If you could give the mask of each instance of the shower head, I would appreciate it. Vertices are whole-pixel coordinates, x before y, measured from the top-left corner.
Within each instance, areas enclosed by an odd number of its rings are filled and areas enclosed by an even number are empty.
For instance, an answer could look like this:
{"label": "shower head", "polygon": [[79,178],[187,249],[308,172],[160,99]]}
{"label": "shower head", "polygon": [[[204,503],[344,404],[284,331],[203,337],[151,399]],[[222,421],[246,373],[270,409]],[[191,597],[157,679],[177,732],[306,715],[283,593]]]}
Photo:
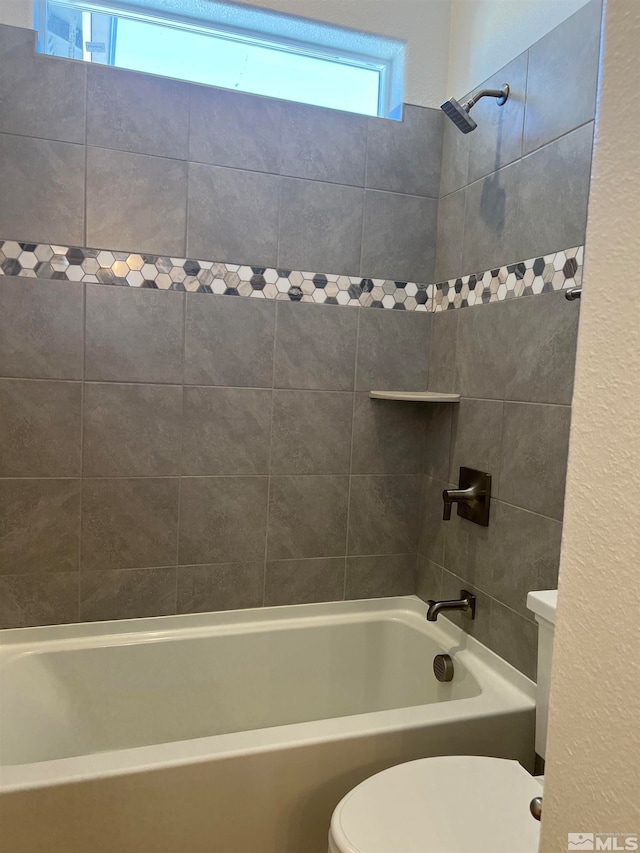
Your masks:
{"label": "shower head", "polygon": [[459,130],[466,134],[476,129],[477,123],[471,117],[465,108],[467,104],[461,105],[455,98],[451,98],[441,105],[441,108],[444,112],[454,123]]}
{"label": "shower head", "polygon": [[496,97],[498,106],[502,106],[507,100],[509,96],[510,88],[508,84],[504,84],[501,89],[490,89],[482,90],[471,97],[464,104],[460,104],[456,99],[450,98],[441,105],[441,108],[445,113],[463,133],[467,134],[477,128],[477,123],[471,118],[470,113],[471,108],[483,97]]}

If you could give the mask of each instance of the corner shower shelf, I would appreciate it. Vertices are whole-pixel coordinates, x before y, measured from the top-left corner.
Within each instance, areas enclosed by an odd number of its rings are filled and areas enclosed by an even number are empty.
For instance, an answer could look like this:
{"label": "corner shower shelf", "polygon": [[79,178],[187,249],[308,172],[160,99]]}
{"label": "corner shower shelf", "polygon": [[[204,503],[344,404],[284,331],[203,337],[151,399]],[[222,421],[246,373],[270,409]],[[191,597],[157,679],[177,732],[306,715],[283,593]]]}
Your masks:
{"label": "corner shower shelf", "polygon": [[431,391],[414,392],[406,391],[381,391],[373,390],[369,392],[369,396],[374,399],[397,401],[411,401],[437,403],[457,403],[461,400],[459,394],[446,393]]}

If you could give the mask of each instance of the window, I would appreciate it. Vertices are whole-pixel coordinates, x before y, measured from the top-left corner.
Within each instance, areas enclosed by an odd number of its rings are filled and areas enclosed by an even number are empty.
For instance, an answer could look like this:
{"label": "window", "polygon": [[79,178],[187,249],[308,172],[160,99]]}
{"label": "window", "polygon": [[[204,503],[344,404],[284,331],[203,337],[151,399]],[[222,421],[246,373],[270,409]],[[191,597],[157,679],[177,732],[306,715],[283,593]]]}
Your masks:
{"label": "window", "polygon": [[[246,92],[374,116],[400,118],[404,45],[396,40],[359,33],[258,9],[200,0],[190,0],[188,7],[193,19],[177,13],[185,8],[184,0],[163,0],[161,11],[152,7],[153,0],[139,0],[121,5],[115,0],[94,3],[89,0],[35,0],[40,52]],[[355,43],[361,53],[347,49]]]}

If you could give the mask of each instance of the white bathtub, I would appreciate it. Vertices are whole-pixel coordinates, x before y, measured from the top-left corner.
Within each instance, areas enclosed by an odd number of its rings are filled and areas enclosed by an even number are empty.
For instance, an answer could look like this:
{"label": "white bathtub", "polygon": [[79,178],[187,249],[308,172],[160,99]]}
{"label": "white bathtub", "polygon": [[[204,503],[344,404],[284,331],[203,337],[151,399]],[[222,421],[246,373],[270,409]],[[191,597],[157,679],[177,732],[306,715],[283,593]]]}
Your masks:
{"label": "white bathtub", "polygon": [[[424,602],[411,597],[2,631],[0,637],[0,852],[10,853],[325,853],[330,814],[344,794],[364,778],[395,763],[432,755],[466,753],[515,758],[531,770],[534,724],[534,684],[448,621],[426,624]],[[432,657],[445,650],[454,657],[456,671],[452,683],[437,683],[432,672]]]}

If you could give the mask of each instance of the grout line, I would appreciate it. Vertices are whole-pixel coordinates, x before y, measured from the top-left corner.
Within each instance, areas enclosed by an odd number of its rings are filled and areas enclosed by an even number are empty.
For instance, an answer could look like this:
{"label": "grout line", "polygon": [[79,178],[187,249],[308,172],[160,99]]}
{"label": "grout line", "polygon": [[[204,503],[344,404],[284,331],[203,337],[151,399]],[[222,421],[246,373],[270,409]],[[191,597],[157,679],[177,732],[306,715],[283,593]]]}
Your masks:
{"label": "grout line", "polygon": [[343,591],[343,600],[346,600],[347,578],[348,558],[349,554],[351,498],[353,473],[353,455],[355,440],[355,411],[357,380],[358,354],[360,338],[360,327],[361,313],[359,310],[357,319],[356,332],[356,340],[353,377],[354,375],[353,386],[350,451],[347,504],[345,552]]}
{"label": "grout line", "polygon": [[179,563],[180,526],[181,518],[182,484],[183,476],[184,427],[185,415],[185,399],[186,395],[184,382],[186,351],[186,326],[187,306],[186,294],[183,294],[182,355],[182,403],[181,412],[180,445],[178,465],[178,488],[176,538],[176,555],[175,564],[176,568],[175,577],[175,601],[174,612],[177,613],[178,595],[178,576],[177,567]]}
{"label": "grout line", "polygon": [[363,264],[364,254],[365,217],[366,213],[367,185],[367,180],[369,156],[369,134],[370,122],[367,121],[365,139],[365,175],[362,200],[362,224],[361,235],[360,258],[360,263],[359,268],[361,277],[365,276]]}
{"label": "grout line", "polygon": [[[355,183],[346,183],[339,181],[283,174],[281,171],[268,171],[208,162],[197,160],[192,160],[188,157],[174,157],[99,145],[92,145],[86,142],[86,129],[85,132],[85,143],[24,134],[0,131],[0,136],[10,136],[69,145],[77,145],[89,150],[89,148],[115,152],[127,155],[153,158],[159,160],[169,160],[173,162],[184,163],[237,172],[248,172],[253,174],[266,175],[277,178],[346,187],[356,189],[366,189],[363,185]],[[422,195],[423,194],[401,192],[371,187],[365,187],[373,191],[393,195],[408,196],[414,198],[427,198],[438,200],[438,196]]]}
{"label": "grout line", "polygon": [[[244,565],[248,563],[260,563],[260,560],[230,560],[219,562],[193,563],[189,562],[176,566],[171,564],[144,566],[120,566],[112,568],[94,569],[86,569],[79,572],[71,569],[46,573],[36,572],[5,574],[1,577],[13,577],[17,578],[36,577],[55,575],[77,575],[81,577],[114,572],[136,572],[145,571],[154,572],[172,570],[176,571],[187,568],[214,567],[233,565]],[[278,559],[270,562],[281,564],[307,562],[318,562],[328,560],[341,560],[346,558],[339,556],[318,556]],[[360,554],[351,556],[359,559],[380,558],[413,557],[413,553],[400,553],[388,554]]]}
{"label": "grout line", "polygon": [[273,431],[275,400],[275,388],[274,390],[276,363],[276,352],[278,329],[278,310],[276,305],[274,320],[274,335],[272,355],[271,409],[269,441],[268,476],[267,485],[267,497],[263,570],[262,606],[264,607],[266,598],[267,566],[269,535],[270,507],[272,471]]}
{"label": "grout line", "polygon": [[281,239],[282,211],[283,206],[282,202],[283,196],[283,182],[280,176],[277,176],[278,185],[277,190],[278,197],[277,204],[277,219],[276,242],[276,269],[284,269],[281,265],[281,249],[280,251]]}
{"label": "grout line", "polygon": [[[79,518],[78,559],[78,573],[81,572],[82,564],[82,531],[84,495],[84,397],[85,385],[84,380],[86,369],[85,370],[86,356],[86,340],[87,336],[86,327],[86,317],[87,301],[86,286],[82,287],[82,357],[81,372],[82,380],[80,384],[80,433],[79,437],[80,447],[80,473],[79,477],[80,491]],[[77,616],[80,620],[81,600],[81,578],[79,574],[78,579],[78,607]]]}
{"label": "grout line", "polygon": [[87,205],[88,193],[87,189],[88,181],[88,142],[87,144],[88,135],[88,69],[86,69],[85,77],[84,96],[85,117],[84,130],[84,182],[83,203],[84,207],[83,212],[83,239],[86,246],[88,239],[87,230],[88,232],[88,222]]}
{"label": "grout line", "polygon": [[[0,477],[0,481],[43,480],[51,481],[62,480],[133,480],[206,479],[266,479],[270,476],[280,479],[291,478],[308,478],[349,477],[348,472],[342,471],[334,472],[330,471],[323,473],[298,474],[294,473],[272,474],[182,474],[123,475],[119,474],[107,475],[95,475],[91,474],[70,476],[64,475],[22,476],[10,476]],[[356,478],[371,478],[369,477],[403,479],[422,476],[418,473],[409,474],[405,473],[398,474],[381,472],[368,473],[357,472],[350,475]]]}
{"label": "grout line", "polygon": [[521,158],[524,157],[525,151],[526,130],[527,122],[529,87],[530,57],[530,49],[526,49],[526,61],[525,84],[523,109],[522,128],[520,142],[520,146]]}

